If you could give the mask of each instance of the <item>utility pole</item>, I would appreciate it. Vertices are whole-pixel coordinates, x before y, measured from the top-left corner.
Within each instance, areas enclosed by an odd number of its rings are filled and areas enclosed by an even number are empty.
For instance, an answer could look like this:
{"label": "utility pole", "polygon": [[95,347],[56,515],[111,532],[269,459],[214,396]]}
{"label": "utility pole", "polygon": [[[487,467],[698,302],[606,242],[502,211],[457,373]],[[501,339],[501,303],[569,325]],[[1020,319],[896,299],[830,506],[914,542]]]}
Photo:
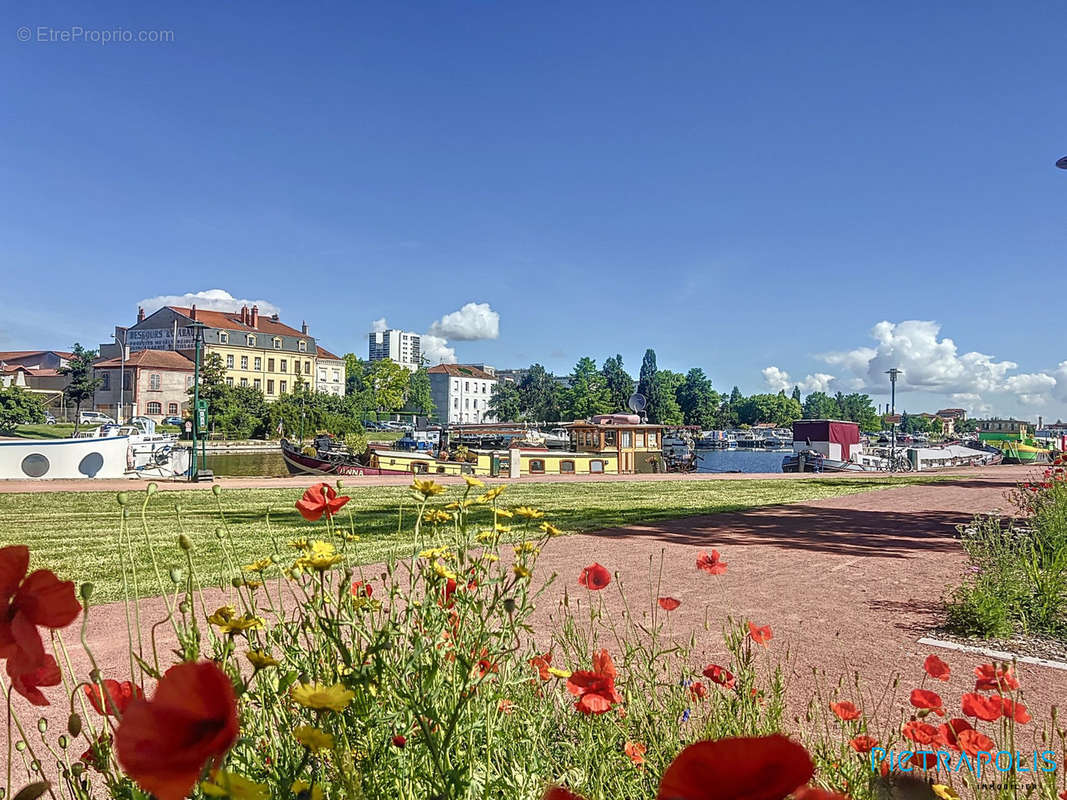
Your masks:
{"label": "utility pole", "polygon": [[118,333],[112,334],[118,344],[120,344],[121,349],[120,356],[120,376],[117,415],[116,421],[119,425],[123,424],[123,416],[125,385],[125,364],[127,357],[127,346],[126,342],[127,336],[125,330],[121,342],[119,340]]}
{"label": "utility pole", "polygon": [[892,421],[891,450],[891,471],[896,471],[896,444],[897,440],[896,431],[895,398],[895,387],[898,375],[903,371],[893,367],[885,373],[890,376],[891,386],[891,417]]}
{"label": "utility pole", "polygon": [[204,324],[194,321],[191,325],[194,331],[194,386],[192,462],[190,472],[190,481],[197,481],[199,469],[198,458],[198,445],[200,436],[199,387],[201,352]]}

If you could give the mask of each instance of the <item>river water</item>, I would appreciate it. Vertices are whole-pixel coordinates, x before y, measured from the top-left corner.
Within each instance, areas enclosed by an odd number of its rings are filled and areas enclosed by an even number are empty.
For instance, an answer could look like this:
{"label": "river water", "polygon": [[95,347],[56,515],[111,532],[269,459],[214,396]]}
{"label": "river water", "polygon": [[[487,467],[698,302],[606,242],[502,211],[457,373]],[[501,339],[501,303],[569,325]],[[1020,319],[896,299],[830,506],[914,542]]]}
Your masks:
{"label": "river water", "polygon": [[[787,451],[743,450],[702,450],[698,452],[702,459],[698,464],[698,471],[703,473],[732,472],[754,473],[763,472],[782,472],[781,465]],[[217,476],[240,477],[248,476],[267,477],[286,476],[288,472],[279,451],[273,450],[268,452],[212,454],[207,455],[207,465]]]}

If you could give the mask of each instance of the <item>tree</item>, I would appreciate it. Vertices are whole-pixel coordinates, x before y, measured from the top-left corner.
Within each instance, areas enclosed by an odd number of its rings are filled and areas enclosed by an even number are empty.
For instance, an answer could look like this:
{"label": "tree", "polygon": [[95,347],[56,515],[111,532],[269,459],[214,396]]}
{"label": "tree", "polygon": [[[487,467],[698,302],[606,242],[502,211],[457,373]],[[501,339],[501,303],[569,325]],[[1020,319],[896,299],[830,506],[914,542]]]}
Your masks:
{"label": "tree", "polygon": [[564,419],[586,419],[597,414],[607,413],[613,410],[611,398],[605,378],[597,369],[595,361],[588,357],[582,357],[577,363],[571,375],[569,388],[563,392]]}
{"label": "tree", "polygon": [[345,395],[359,394],[367,389],[364,366],[363,362],[353,353],[347,353],[342,357],[345,363],[346,375]]}
{"label": "tree", "polygon": [[[199,398],[208,400],[209,408],[213,414],[221,402],[227,388],[226,379],[226,372],[221,355],[215,352],[209,352],[203,359],[200,367],[199,378]],[[192,400],[194,396],[194,387],[190,387],[188,391],[190,398],[190,408],[192,408]]]}
{"label": "tree", "polygon": [[736,384],[732,389],[730,394],[729,401],[730,405],[735,407],[740,405],[743,402],[744,398]]}
{"label": "tree", "polygon": [[374,362],[368,377],[368,381],[373,391],[373,400],[374,406],[378,411],[393,412],[400,410],[405,404],[410,384],[410,374],[407,368],[389,359],[383,359]]}
{"label": "tree", "polygon": [[683,413],[677,398],[678,393],[684,382],[685,376],[680,373],[667,370],[659,370],[656,374],[656,384],[658,392],[658,399],[657,422],[666,425],[682,425],[684,420]]}
{"label": "tree", "polygon": [[408,391],[408,405],[411,410],[418,414],[425,416],[431,416],[435,411],[435,404],[432,398],[430,379],[426,370],[421,367],[411,373]]}
{"label": "tree", "polygon": [[552,375],[542,365],[534,363],[517,387],[519,398],[521,415],[531,421],[556,421],[562,418],[560,388]]}
{"label": "tree", "polygon": [[841,412],[836,401],[824,392],[811,392],[804,401],[802,411],[803,419],[837,419]]}
{"label": "tree", "polygon": [[45,419],[45,412],[41,400],[35,395],[14,384],[0,389],[0,433],[10,434],[21,424],[43,423]]}
{"label": "tree", "polygon": [[801,403],[802,398],[801,393],[799,386],[794,385],[791,397],[798,402],[796,403]]}
{"label": "tree", "polygon": [[763,423],[771,423],[784,428],[801,418],[802,412],[801,405],[783,392],[776,394],[755,394],[745,399],[741,404],[739,411],[739,418],[741,423],[752,425]]}
{"label": "tree", "polygon": [[661,403],[660,385],[655,377],[658,371],[655,350],[648,348],[644,355],[640,372],[637,392],[643,395],[646,400],[646,412],[649,422],[662,422],[659,415],[659,407]]}
{"label": "tree", "polygon": [[97,351],[83,349],[79,342],[74,344],[72,355],[67,366],[60,368],[59,373],[69,377],[69,382],[63,391],[67,400],[75,406],[75,426],[74,433],[77,434],[80,424],[80,414],[83,403],[87,400],[91,402],[97,389],[103,382],[101,378],[94,377],[93,370],[93,363],[97,358]]}
{"label": "tree", "polygon": [[696,367],[689,370],[677,392],[677,398],[685,424],[699,426],[703,429],[715,428],[719,416],[718,409],[721,397],[712,387],[712,383],[701,368]]}
{"label": "tree", "polygon": [[519,419],[521,413],[520,408],[520,396],[517,385],[510,381],[503,381],[496,384],[493,388],[489,401],[489,409],[496,420],[501,421],[514,421]]}
{"label": "tree", "polygon": [[611,404],[611,411],[621,411],[627,408],[628,401],[634,392],[635,380],[624,370],[622,355],[606,358],[601,370],[607,389]]}

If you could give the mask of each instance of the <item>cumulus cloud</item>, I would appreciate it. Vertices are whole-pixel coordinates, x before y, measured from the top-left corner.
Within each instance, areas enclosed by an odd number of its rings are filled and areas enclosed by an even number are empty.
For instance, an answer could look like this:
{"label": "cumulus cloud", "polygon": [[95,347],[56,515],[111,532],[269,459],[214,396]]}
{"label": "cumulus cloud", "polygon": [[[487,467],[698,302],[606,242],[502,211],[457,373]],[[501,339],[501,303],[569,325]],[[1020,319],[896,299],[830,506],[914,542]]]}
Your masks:
{"label": "cumulus cloud", "polygon": [[146,314],[151,314],[165,306],[190,307],[195,304],[198,309],[231,312],[240,310],[242,306],[258,306],[260,313],[266,315],[280,313],[279,307],[265,300],[237,298],[223,289],[212,289],[196,292],[191,292],[179,295],[164,295],[142,299],[137,305],[144,310]]}
{"label": "cumulus cloud", "polygon": [[387,322],[385,317],[383,317],[373,321],[371,330],[375,333],[381,333],[387,330],[388,328]]}
{"label": "cumulus cloud", "polygon": [[761,370],[766,383],[769,389],[775,392],[780,391],[790,391],[793,386],[798,386],[804,392],[829,392],[833,387],[836,392],[834,375],[819,372],[807,375],[803,380],[793,380],[787,372],[775,366],[770,366]]}
{"label": "cumulus cloud", "polygon": [[445,315],[430,326],[429,335],[460,341],[469,341],[491,339],[497,339],[499,335],[499,314],[491,309],[489,303],[478,303],[470,302],[458,310]]}
{"label": "cumulus cloud", "polygon": [[429,364],[433,365],[444,363],[457,363],[455,349],[449,346],[445,338],[429,334],[425,334],[421,336],[421,351]]}

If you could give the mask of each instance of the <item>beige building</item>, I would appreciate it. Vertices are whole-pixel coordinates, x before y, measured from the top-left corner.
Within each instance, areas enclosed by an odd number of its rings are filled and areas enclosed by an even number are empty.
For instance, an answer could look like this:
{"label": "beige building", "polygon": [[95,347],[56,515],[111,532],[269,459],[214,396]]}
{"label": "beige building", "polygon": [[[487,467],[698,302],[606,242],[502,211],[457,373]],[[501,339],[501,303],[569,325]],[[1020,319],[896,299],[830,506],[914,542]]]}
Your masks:
{"label": "beige building", "polygon": [[117,419],[119,401],[121,396],[124,421],[135,416],[147,416],[158,422],[169,416],[185,417],[189,410],[189,390],[193,385],[194,363],[178,352],[159,350],[141,350],[132,353],[123,366],[120,358],[103,359],[94,363],[94,375],[102,381],[94,396],[94,408]]}

